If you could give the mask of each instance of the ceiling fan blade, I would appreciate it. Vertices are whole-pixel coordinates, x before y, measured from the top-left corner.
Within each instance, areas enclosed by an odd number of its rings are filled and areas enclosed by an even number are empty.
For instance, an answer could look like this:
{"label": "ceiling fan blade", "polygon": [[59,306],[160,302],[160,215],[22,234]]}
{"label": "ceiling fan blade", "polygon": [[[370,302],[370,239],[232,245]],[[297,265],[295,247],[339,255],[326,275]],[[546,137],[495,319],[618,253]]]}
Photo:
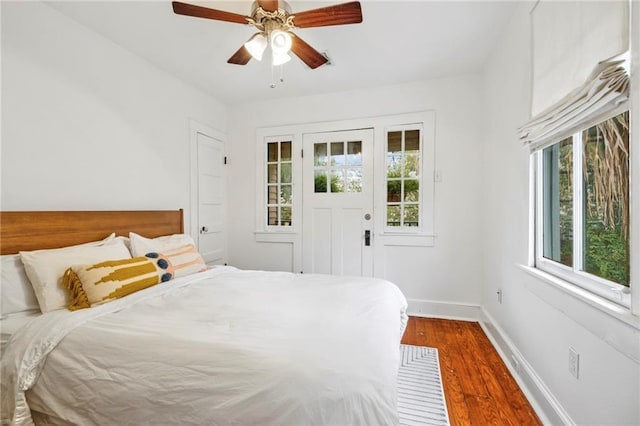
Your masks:
{"label": "ceiling fan blade", "polygon": [[301,28],[317,27],[358,23],[362,23],[362,14],[360,2],[354,1],[333,6],[325,7],[306,11],[292,14],[294,17],[293,21],[295,26]]}
{"label": "ceiling fan blade", "polygon": [[257,0],[258,3],[260,7],[264,10],[268,12],[272,12],[278,10],[278,0]]}
{"label": "ceiling fan blade", "polygon": [[291,51],[297,56],[306,64],[312,69],[314,69],[328,62],[327,58],[295,34],[291,33],[292,39],[292,44]]}
{"label": "ceiling fan blade", "polygon": [[227,62],[231,64],[245,65],[253,58],[243,44],[228,60]]}
{"label": "ceiling fan blade", "polygon": [[174,13],[181,15],[196,17],[243,24],[248,24],[247,17],[239,14],[204,7],[180,2],[174,1],[172,4]]}

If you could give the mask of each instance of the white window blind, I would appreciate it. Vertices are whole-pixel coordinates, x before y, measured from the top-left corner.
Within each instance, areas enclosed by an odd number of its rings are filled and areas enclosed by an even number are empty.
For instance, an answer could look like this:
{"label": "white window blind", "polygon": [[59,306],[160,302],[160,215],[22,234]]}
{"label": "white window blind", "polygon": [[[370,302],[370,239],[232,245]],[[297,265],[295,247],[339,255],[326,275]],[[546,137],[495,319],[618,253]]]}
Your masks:
{"label": "white window blind", "polygon": [[531,12],[533,44],[533,82],[532,115],[537,115],[559,101],[584,82],[599,62],[621,54],[629,49],[629,0],[595,1],[563,1],[541,0]]}
{"label": "white window blind", "polygon": [[519,137],[534,150],[540,149],[550,142],[549,138],[562,137],[578,126],[607,112],[627,100],[629,91],[629,1],[575,1],[563,2],[548,0],[541,0],[531,13],[533,37],[532,102],[532,119],[519,130]]}
{"label": "white window blind", "polygon": [[532,152],[541,149],[555,142],[586,124],[608,113],[627,101],[629,96],[629,64],[628,53],[619,57],[600,62],[582,86],[572,92],[555,105],[539,114],[519,129],[519,138],[530,146]]}

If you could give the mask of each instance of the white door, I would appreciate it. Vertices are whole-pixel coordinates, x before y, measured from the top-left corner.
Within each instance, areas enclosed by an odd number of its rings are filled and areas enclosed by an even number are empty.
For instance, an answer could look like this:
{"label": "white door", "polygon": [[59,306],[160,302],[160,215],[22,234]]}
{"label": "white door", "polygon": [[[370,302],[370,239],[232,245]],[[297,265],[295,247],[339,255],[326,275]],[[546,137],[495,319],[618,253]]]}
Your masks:
{"label": "white door", "polygon": [[303,142],[303,273],[323,273],[339,275],[373,276],[372,252],[373,220],[373,129],[304,134]]}
{"label": "white door", "polygon": [[202,133],[197,132],[197,225],[198,247],[205,261],[210,264],[221,264],[226,262],[226,236],[224,224],[225,220],[225,197],[224,151],[225,147],[224,142]]}

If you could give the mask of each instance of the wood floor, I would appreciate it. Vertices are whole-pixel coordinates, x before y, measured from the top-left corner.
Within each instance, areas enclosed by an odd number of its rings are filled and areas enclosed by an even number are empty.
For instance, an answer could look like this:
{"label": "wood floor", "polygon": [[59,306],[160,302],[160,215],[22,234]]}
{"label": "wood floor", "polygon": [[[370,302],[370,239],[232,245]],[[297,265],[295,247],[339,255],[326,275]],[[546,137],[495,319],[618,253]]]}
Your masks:
{"label": "wood floor", "polygon": [[411,317],[402,341],[406,344],[433,347],[438,349],[444,389],[451,425],[538,425],[542,424],[478,323],[473,322]]}

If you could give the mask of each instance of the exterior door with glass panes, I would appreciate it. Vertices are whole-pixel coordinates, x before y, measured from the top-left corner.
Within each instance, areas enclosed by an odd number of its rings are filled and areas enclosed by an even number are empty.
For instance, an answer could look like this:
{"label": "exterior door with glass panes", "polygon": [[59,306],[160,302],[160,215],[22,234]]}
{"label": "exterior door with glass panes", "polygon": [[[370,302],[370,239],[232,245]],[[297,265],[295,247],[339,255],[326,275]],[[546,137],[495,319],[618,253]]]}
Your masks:
{"label": "exterior door with glass panes", "polygon": [[303,135],[303,273],[321,273],[341,275],[372,276],[373,272],[373,175],[373,129],[307,134]]}

